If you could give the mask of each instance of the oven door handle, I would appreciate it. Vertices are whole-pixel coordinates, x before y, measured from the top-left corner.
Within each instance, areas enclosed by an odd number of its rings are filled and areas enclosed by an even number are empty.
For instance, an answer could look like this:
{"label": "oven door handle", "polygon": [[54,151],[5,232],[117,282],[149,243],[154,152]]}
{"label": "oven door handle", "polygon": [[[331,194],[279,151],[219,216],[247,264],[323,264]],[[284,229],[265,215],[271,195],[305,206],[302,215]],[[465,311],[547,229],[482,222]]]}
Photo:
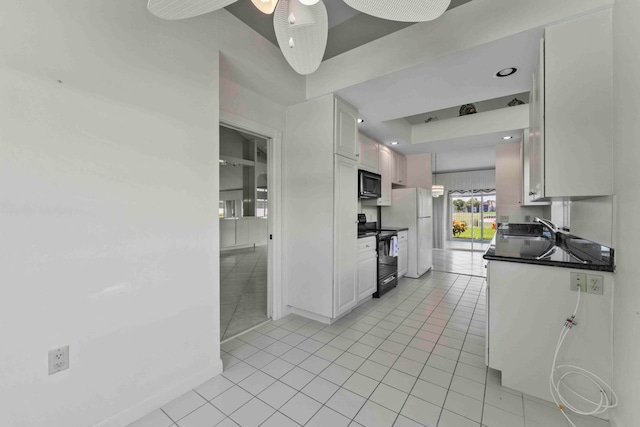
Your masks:
{"label": "oven door handle", "polygon": [[382,283],[384,285],[385,285],[390,282],[394,280],[395,280],[395,275],[396,274],[392,275],[386,278]]}

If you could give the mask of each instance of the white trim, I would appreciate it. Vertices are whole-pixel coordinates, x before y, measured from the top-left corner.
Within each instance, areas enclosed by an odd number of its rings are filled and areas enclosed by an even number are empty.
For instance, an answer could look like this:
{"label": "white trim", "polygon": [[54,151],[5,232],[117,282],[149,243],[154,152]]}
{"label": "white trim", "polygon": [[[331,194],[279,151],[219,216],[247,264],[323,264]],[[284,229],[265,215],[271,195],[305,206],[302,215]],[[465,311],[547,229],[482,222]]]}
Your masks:
{"label": "white trim", "polygon": [[268,184],[269,190],[268,213],[268,233],[274,237],[268,240],[269,261],[268,272],[268,288],[267,313],[273,320],[277,320],[283,316],[283,297],[282,274],[282,187],[282,143],[283,135],[281,131],[236,115],[220,110],[219,119],[220,125],[230,126],[244,131],[268,138]]}
{"label": "white trim", "polygon": [[193,389],[223,372],[223,364],[221,359],[214,360],[212,366],[179,382],[124,410],[97,424],[93,427],[119,427],[126,426],[182,395],[186,391]]}

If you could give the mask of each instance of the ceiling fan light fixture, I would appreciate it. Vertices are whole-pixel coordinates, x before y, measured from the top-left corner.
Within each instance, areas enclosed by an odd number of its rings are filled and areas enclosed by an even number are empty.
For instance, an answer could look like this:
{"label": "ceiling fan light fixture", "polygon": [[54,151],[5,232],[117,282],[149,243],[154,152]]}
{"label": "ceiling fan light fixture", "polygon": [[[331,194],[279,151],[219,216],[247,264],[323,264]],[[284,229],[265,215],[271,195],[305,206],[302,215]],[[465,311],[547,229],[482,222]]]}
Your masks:
{"label": "ceiling fan light fixture", "polygon": [[288,6],[289,12],[288,19],[290,26],[304,26],[311,25],[315,24],[316,20],[312,7],[303,5],[300,0],[289,0]]}
{"label": "ceiling fan light fixture", "polygon": [[[319,1],[313,6],[300,5],[298,0],[279,0],[274,13],[274,28],[280,49],[290,66],[299,74],[308,75],[318,69],[326,48],[328,33],[328,20],[326,8],[323,2]],[[295,25],[290,25],[288,17],[293,12],[296,21]],[[294,39],[296,43],[292,46]]]}
{"label": "ceiling fan light fixture", "polygon": [[320,0],[299,0],[301,4],[305,5],[306,6],[311,6],[316,4]]}
{"label": "ceiling fan light fixture", "polygon": [[201,15],[223,8],[235,2],[237,0],[149,0],[147,6],[148,10],[157,17],[168,20],[175,20],[184,19]]}
{"label": "ceiling fan light fixture", "polygon": [[255,7],[263,13],[266,14],[272,14],[277,6],[278,0],[251,0]]}
{"label": "ceiling fan light fixture", "polygon": [[361,12],[384,19],[403,22],[420,22],[429,21],[438,18],[446,11],[450,4],[451,0],[343,0],[347,5]]}
{"label": "ceiling fan light fixture", "polygon": [[433,186],[432,184],[432,197],[436,198],[442,195],[444,195],[444,186],[442,185],[438,185],[434,184]]}

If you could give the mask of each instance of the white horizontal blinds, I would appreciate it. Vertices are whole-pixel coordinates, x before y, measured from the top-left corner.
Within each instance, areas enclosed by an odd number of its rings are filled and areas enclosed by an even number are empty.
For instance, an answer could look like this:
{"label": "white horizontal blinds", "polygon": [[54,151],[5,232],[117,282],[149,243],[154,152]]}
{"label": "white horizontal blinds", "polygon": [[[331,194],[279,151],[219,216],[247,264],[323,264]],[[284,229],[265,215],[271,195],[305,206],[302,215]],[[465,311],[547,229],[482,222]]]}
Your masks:
{"label": "white horizontal blinds", "polygon": [[496,187],[495,169],[487,170],[463,172],[446,173],[434,174],[434,184],[444,185],[445,194],[452,191],[460,191],[460,192],[472,190],[479,191],[477,190],[486,189],[490,191]]}

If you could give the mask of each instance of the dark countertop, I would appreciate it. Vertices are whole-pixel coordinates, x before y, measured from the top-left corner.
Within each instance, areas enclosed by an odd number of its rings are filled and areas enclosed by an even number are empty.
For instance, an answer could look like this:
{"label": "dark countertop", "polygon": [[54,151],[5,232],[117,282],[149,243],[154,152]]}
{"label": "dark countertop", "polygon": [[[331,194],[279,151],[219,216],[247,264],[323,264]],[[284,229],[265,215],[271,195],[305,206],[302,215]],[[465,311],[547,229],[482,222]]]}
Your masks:
{"label": "dark countertop", "polygon": [[557,242],[552,239],[549,232],[545,232],[542,236],[511,235],[499,228],[483,257],[485,259],[569,268],[613,272],[615,269],[613,249],[597,243],[568,234],[558,234]]}
{"label": "dark countertop", "polygon": [[376,237],[382,235],[397,233],[399,231],[404,231],[409,229],[406,227],[385,227],[378,229],[368,228],[366,233],[358,234],[358,238],[362,238],[376,236]]}
{"label": "dark countertop", "polygon": [[383,227],[379,230],[382,231],[393,231],[397,232],[402,231],[407,231],[408,229],[408,227]]}

